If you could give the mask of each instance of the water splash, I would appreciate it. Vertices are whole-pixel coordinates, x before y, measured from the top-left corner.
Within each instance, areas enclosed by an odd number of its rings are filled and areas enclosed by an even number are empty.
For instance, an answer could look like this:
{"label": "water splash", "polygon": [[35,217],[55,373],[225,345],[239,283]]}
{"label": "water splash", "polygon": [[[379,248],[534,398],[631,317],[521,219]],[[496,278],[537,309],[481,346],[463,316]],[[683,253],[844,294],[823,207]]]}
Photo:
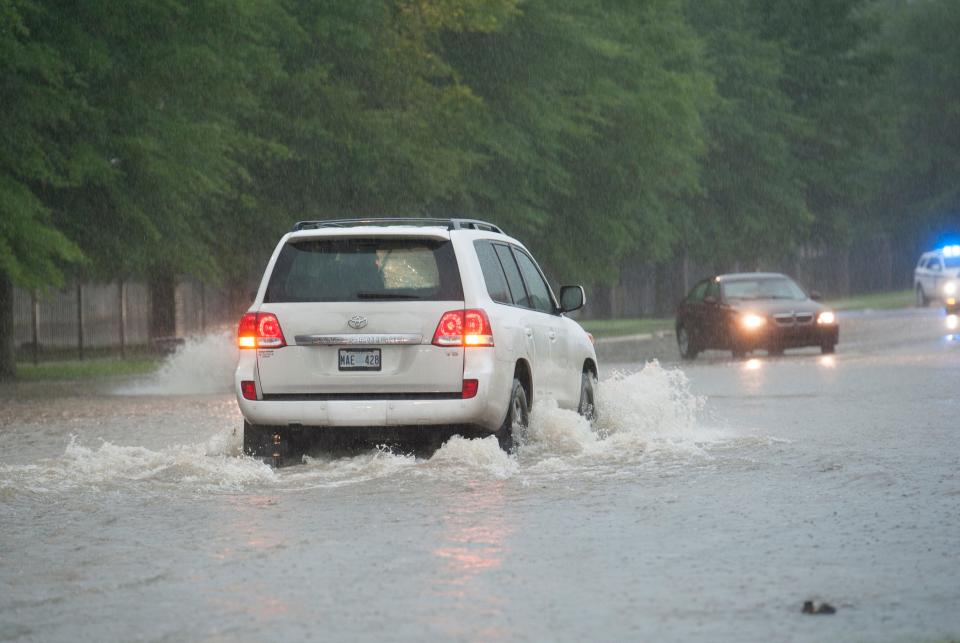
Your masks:
{"label": "water splash", "polygon": [[616,373],[600,384],[598,393],[600,416],[594,427],[575,412],[558,408],[557,404],[550,400],[535,405],[528,430],[520,440],[521,459],[528,460],[575,456],[589,457],[598,461],[633,460],[654,453],[680,454],[703,453],[703,445],[721,438],[723,434],[702,428],[698,421],[706,400],[691,393],[686,375],[678,369],[665,369],[655,360],[636,373]]}
{"label": "water splash", "polygon": [[[511,455],[502,451],[493,435],[483,439],[451,438],[428,459],[384,447],[345,457],[330,455],[304,458],[304,465],[275,470],[252,458],[241,457],[241,432],[227,427],[200,444],[177,444],[157,450],[136,446],[122,446],[106,441],[93,448],[73,438],[62,456],[35,464],[0,466],[0,489],[28,488],[34,491],[54,491],[78,488],[173,486],[214,490],[242,490],[264,485],[280,490],[341,486],[375,480],[426,477],[447,480],[479,478],[501,479],[546,473],[560,477],[592,471],[613,476],[641,462],[658,463],[689,461],[691,457],[709,458],[708,448],[736,437],[702,427],[700,420],[705,400],[691,392],[684,372],[652,362],[636,373],[616,373],[599,386],[600,419],[594,427],[575,412],[559,408],[553,400],[541,401],[533,408],[529,429],[516,436],[517,449]],[[229,338],[219,335],[198,340],[170,359],[149,389],[160,395],[197,388],[196,378],[203,378],[207,369],[217,370],[215,362],[197,370],[198,355],[222,354]]]}
{"label": "water splash", "polygon": [[143,381],[117,389],[115,393],[123,395],[180,395],[225,393],[233,390],[233,375],[238,359],[238,352],[232,331],[224,331],[201,336],[191,337],[172,355],[168,357],[158,371]]}
{"label": "water splash", "polygon": [[96,447],[87,446],[73,435],[61,457],[29,465],[0,465],[0,489],[17,489],[37,493],[64,491],[80,488],[99,490],[140,486],[156,490],[156,486],[209,490],[239,490],[253,483],[269,483],[276,480],[276,471],[252,458],[238,457],[240,451],[239,434],[229,429],[216,434],[205,442],[188,445],[175,445],[158,450],[137,446],[118,445],[105,441]]}

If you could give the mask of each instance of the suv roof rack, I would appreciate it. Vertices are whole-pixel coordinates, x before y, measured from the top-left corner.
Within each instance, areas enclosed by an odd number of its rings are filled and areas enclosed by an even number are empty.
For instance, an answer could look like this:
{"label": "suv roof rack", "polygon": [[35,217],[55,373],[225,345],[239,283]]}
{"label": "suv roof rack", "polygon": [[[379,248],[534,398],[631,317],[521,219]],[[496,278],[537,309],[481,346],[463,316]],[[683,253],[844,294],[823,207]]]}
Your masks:
{"label": "suv roof rack", "polygon": [[298,222],[292,227],[292,232],[312,229],[361,226],[384,226],[399,225],[440,226],[445,227],[449,230],[464,229],[481,230],[503,234],[503,230],[499,226],[479,220],[456,218],[412,218],[395,217],[389,218],[336,219],[322,220],[307,220]]}

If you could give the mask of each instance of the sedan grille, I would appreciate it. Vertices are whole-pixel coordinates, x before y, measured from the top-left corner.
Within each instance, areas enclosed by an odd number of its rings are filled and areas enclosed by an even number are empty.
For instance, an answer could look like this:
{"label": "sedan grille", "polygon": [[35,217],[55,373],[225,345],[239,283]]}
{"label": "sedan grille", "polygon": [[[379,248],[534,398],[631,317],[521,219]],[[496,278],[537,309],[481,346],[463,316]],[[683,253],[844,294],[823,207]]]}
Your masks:
{"label": "sedan grille", "polygon": [[812,323],[814,318],[813,313],[805,312],[795,313],[783,313],[773,315],[774,319],[779,326],[789,326],[804,325]]}

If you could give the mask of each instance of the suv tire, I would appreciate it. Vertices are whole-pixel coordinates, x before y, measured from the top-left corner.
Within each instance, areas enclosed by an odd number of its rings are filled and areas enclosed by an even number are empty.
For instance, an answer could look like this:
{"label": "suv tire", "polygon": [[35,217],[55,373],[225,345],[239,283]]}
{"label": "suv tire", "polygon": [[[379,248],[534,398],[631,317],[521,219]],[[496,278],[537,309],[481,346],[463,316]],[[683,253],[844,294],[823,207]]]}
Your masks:
{"label": "suv tire", "polygon": [[596,393],[597,389],[597,380],[595,375],[590,371],[583,371],[581,379],[581,383],[580,398],[578,406],[578,413],[582,416],[593,426],[599,417],[599,412]]}
{"label": "suv tire", "polygon": [[916,290],[916,305],[923,308],[928,307],[930,301],[925,294],[924,290],[922,285],[917,285]]}
{"label": "suv tire", "polygon": [[267,455],[268,445],[271,441],[272,435],[268,430],[268,427],[253,425],[244,420],[243,427],[243,454],[257,458],[262,458]]}
{"label": "suv tire", "polygon": [[525,429],[529,424],[529,407],[526,392],[520,380],[515,377],[512,384],[510,399],[504,421],[500,428],[495,434],[502,449],[508,452],[514,448],[514,429]]}

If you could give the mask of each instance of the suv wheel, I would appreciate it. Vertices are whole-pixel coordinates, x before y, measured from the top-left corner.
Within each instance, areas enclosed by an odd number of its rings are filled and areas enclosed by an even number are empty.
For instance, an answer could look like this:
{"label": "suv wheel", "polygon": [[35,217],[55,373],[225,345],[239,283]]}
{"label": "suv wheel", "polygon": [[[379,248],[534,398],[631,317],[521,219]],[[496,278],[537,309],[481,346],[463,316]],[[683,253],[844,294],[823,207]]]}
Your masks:
{"label": "suv wheel", "polygon": [[821,354],[833,354],[835,351],[835,344],[831,342],[825,342],[821,344]]}
{"label": "suv wheel", "polygon": [[917,307],[927,307],[929,304],[929,300],[926,296],[924,291],[922,285],[917,285],[916,290],[916,303]]}
{"label": "suv wheel", "polygon": [[685,326],[679,326],[676,331],[678,347],[679,352],[682,359],[689,360],[695,359],[698,355],[699,351],[692,338]]}
{"label": "suv wheel", "polygon": [[597,398],[596,400],[597,381],[596,376],[590,371],[583,371],[581,379],[581,385],[580,398],[578,406],[578,413],[582,416],[593,426],[599,416]]}
{"label": "suv wheel", "polygon": [[268,444],[272,436],[268,434],[268,427],[253,425],[244,420],[243,427],[243,454],[258,458],[262,458],[266,453]]}
{"label": "suv wheel", "polygon": [[526,392],[519,379],[513,378],[510,400],[504,421],[500,428],[495,434],[502,449],[509,452],[514,447],[514,434],[522,432],[529,424],[529,407]]}

